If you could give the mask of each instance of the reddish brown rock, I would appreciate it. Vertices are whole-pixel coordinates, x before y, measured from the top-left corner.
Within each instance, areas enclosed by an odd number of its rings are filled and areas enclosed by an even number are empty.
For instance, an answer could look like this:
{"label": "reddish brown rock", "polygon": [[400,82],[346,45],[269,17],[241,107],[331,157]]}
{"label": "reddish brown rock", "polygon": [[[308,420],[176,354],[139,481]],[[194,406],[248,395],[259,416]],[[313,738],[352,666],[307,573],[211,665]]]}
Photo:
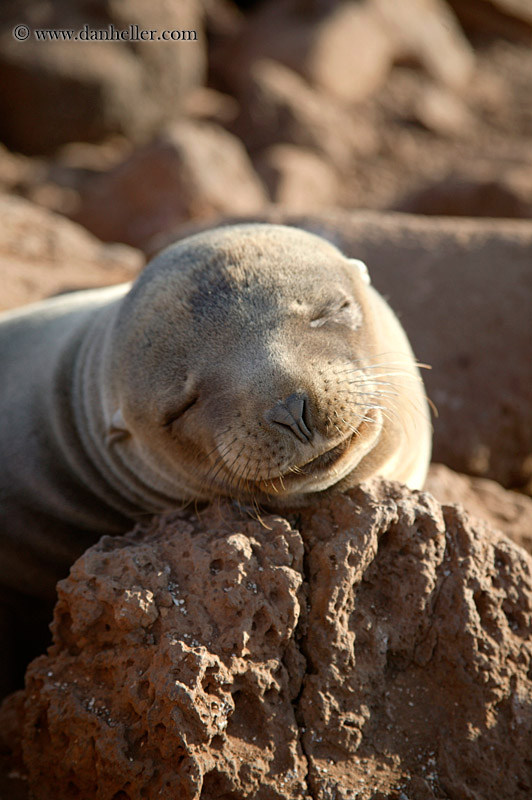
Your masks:
{"label": "reddish brown rock", "polygon": [[444,0],[404,0],[400,3],[390,0],[373,0],[373,4],[391,31],[396,49],[396,57],[400,56],[414,58],[430,76],[440,83],[453,89],[460,89],[466,86],[472,75],[474,64],[474,54],[453,13]]}
{"label": "reddish brown rock", "polygon": [[[61,583],[54,625],[56,643],[49,656],[36,661],[26,689],[36,704],[25,706],[23,750],[31,788],[37,798],[67,798],[75,789],[85,798],[108,797],[215,798],[228,793],[266,799],[303,797],[306,769],[292,703],[300,689],[304,661],[292,638],[299,616],[303,547],[300,536],[284,520],[267,518],[264,525],[236,517],[222,508],[203,520],[155,526],[145,535],[103,540],[76,563],[69,579]],[[49,741],[62,755],[51,772]]]}
{"label": "reddish brown rock", "polygon": [[290,521],[271,516],[255,522],[224,504],[198,517],[175,514],[124,537],[105,537],[76,563],[69,578],[60,583],[52,649],[29,666],[25,690],[4,703],[0,718],[12,749],[21,748],[29,784],[35,800],[111,797],[135,800],[142,797],[251,800],[401,797],[423,800],[496,797],[500,800],[528,800],[532,791],[530,766],[532,687],[532,558],[506,538],[451,506],[440,506],[430,495],[377,481],[346,494],[323,497]]}
{"label": "reddish brown rock", "polygon": [[471,524],[459,509],[439,506],[429,495],[408,496],[404,491],[378,485],[370,499],[342,497],[304,522],[305,534],[313,541],[308,558],[310,608],[305,646],[307,672],[299,707],[306,728],[302,743],[309,762],[309,786],[313,797],[363,798],[407,796],[416,800],[440,798],[526,798],[532,790],[532,775],[526,754],[530,746],[531,634],[532,561],[526,553],[480,523]]}
{"label": "reddish brown rock", "polygon": [[339,182],[335,171],[315,153],[310,150],[287,144],[279,144],[265,149],[255,160],[255,166],[269,192],[272,201],[293,211],[299,211],[326,206],[335,206],[339,191]]}
{"label": "reddish brown rock", "polygon": [[222,213],[253,213],[266,205],[266,195],[242,144],[233,136],[217,125],[183,120],[167,129],[150,144],[137,150],[117,167],[87,183],[75,219],[104,241],[118,241],[144,248],[156,234],[169,230],[185,220],[207,218]]}
{"label": "reddish brown rock", "polygon": [[[94,141],[112,133],[122,133],[137,141],[146,138],[164,122],[176,118],[187,92],[204,82],[206,67],[205,37],[202,32],[203,18],[201,3],[196,0],[182,0],[177,5],[155,0],[147,5],[140,0],[97,0],[88,4],[71,3],[67,0],[46,4],[33,0],[22,7],[17,3],[9,2],[3,5],[0,21],[0,66],[3,78],[0,84],[0,136],[11,148],[30,153],[47,153],[66,142],[81,140]],[[87,31],[108,31],[111,24],[115,31],[130,31],[130,25],[137,25],[140,30],[155,31],[155,36],[163,35],[163,31],[197,31],[197,39],[142,41],[55,40],[37,41],[32,33],[26,41],[17,41],[12,34],[14,27],[25,23],[32,32],[37,29],[71,30],[77,36],[87,25]]]}
{"label": "reddish brown rock", "polygon": [[10,153],[4,146],[0,144],[0,191],[7,192],[15,190],[27,180],[31,167],[26,157],[16,154]]}
{"label": "reddish brown rock", "polygon": [[465,103],[454,93],[434,85],[428,85],[421,88],[416,99],[413,110],[415,119],[428,130],[444,137],[465,137],[474,125],[473,115],[469,112]]}
{"label": "reddish brown rock", "polygon": [[473,53],[452,12],[443,0],[406,0],[402,4],[389,0],[367,0],[363,2],[323,3],[304,3],[292,0],[290,2],[264,4],[240,30],[235,40],[229,40],[217,55],[215,63],[230,85],[242,88],[253,61],[262,58],[270,58],[292,68],[306,78],[312,85],[320,88],[341,102],[349,105],[367,98],[383,85],[394,62],[399,59],[413,59],[439,82],[456,89],[467,85],[474,63]]}
{"label": "reddish brown rock", "polygon": [[424,488],[431,493],[440,503],[461,505],[472,515],[487,522],[494,528],[498,529],[526,550],[532,554],[532,499],[522,494],[504,489],[495,481],[458,474],[441,464],[431,464]]}
{"label": "reddish brown rock", "polygon": [[67,219],[14,196],[0,195],[0,252],[2,260],[2,291],[0,309],[12,308],[30,302],[34,302],[50,295],[81,288],[89,288],[128,281],[136,277],[144,262],[142,254],[124,245],[104,245],[79,226]]}
{"label": "reddish brown rock", "polygon": [[65,215],[69,215],[75,212],[79,204],[79,191],[90,177],[110,169],[128,155],[132,145],[122,137],[111,137],[105,142],[98,145],[82,142],[69,143],[55,152],[53,160],[42,157],[30,157],[9,152],[0,145],[0,191],[22,197],[36,204]]}
{"label": "reddish brown rock", "polygon": [[511,37],[525,41],[529,43],[532,41],[532,7],[528,0],[447,0],[467,30],[479,31],[493,35]]}
{"label": "reddish brown rock", "polygon": [[312,87],[294,71],[279,63],[268,59],[254,61],[251,67],[245,89],[241,93],[241,112],[233,127],[234,132],[241,137],[251,152],[277,143],[288,143],[312,149],[323,156],[339,169],[345,169],[355,156],[366,156],[376,149],[376,141],[363,117],[348,112],[325,93]]}
{"label": "reddish brown rock", "polygon": [[528,219],[532,219],[532,170],[528,176],[528,180],[523,180],[523,175],[502,174],[495,169],[484,170],[484,177],[465,174],[449,176],[416,190],[397,200],[394,207],[397,210],[409,213],[442,216],[453,216]]}
{"label": "reddish brown rock", "polygon": [[394,54],[394,44],[371,3],[344,2],[325,8],[306,8],[296,0],[280,3],[267,3],[258,9],[241,28],[236,40],[230,38],[215,56],[215,65],[229,84],[240,89],[244,86],[252,63],[258,59],[266,58],[278,61],[302,75],[313,85],[343,102],[358,101],[370,95],[385,79],[391,67]]}
{"label": "reddish brown rock", "polygon": [[233,124],[238,116],[239,112],[239,105],[236,99],[231,96],[207,87],[200,87],[189,94],[185,100],[183,109],[184,115],[196,120],[202,120],[208,122],[212,122],[227,127]]}

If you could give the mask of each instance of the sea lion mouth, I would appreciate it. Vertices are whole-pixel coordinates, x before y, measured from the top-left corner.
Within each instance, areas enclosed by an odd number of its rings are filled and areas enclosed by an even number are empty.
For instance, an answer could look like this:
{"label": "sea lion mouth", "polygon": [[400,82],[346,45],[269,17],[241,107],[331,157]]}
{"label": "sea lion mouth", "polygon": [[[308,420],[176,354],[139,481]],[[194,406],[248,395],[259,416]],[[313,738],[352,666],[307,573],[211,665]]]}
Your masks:
{"label": "sea lion mouth", "polygon": [[[294,464],[281,473],[256,482],[256,486],[263,492],[270,496],[291,494],[300,490],[301,486],[306,487],[304,491],[312,491],[308,487],[312,485],[318,485],[324,487],[336,482],[349,473],[372,445],[379,434],[379,428],[377,424],[379,417],[378,412],[369,412],[356,428],[352,428],[351,432],[341,441],[303,464]],[[361,449],[358,442],[363,442]]]}
{"label": "sea lion mouth", "polygon": [[343,440],[328,450],[311,459],[303,464],[290,466],[285,472],[257,481],[257,486],[268,494],[282,494],[295,484],[297,485],[302,479],[315,477],[328,471],[339,461],[350,448],[358,431],[356,430]]}
{"label": "sea lion mouth", "polygon": [[296,467],[295,469],[282,476],[284,478],[296,475],[307,475],[316,470],[320,470],[328,468],[331,464],[335,463],[345,452],[348,449],[357,433],[355,430],[341,442],[330,449],[308,461],[304,464]]}

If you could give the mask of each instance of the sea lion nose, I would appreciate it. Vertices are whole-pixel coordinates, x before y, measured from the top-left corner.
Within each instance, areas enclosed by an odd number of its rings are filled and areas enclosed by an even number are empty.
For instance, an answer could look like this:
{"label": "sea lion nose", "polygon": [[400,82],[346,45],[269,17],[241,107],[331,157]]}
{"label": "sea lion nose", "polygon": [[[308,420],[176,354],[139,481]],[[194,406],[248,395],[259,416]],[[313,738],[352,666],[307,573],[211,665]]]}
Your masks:
{"label": "sea lion nose", "polygon": [[290,429],[295,436],[303,443],[310,442],[313,436],[313,431],[307,427],[304,416],[306,410],[308,422],[308,396],[303,393],[291,393],[284,401],[280,401],[268,412],[267,417],[269,421]]}

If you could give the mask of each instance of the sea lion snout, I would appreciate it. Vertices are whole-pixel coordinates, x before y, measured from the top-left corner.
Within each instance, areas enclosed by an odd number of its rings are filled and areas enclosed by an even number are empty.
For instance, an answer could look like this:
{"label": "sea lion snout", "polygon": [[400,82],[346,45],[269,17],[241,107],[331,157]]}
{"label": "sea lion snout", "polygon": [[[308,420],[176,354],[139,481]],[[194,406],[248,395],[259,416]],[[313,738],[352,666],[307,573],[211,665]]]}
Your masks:
{"label": "sea lion snout", "polygon": [[265,418],[271,423],[284,429],[288,429],[298,440],[304,443],[310,442],[314,435],[309,413],[309,399],[306,393],[291,393],[284,401],[280,401],[265,414]]}

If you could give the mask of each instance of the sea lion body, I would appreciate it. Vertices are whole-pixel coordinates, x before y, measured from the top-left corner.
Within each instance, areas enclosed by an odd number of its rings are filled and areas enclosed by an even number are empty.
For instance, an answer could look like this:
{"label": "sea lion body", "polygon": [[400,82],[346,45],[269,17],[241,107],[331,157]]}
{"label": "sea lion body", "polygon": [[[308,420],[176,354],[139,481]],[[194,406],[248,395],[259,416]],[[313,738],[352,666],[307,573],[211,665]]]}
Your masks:
{"label": "sea lion body", "polygon": [[101,534],[126,532],[142,514],[166,511],[189,501],[207,501],[223,495],[276,508],[298,505],[314,492],[346,488],[374,475],[400,480],[415,488],[422,487],[430,455],[430,425],[423,389],[408,341],[392,310],[365,280],[360,262],[350,262],[331,243],[301,230],[271,225],[244,225],[222,228],[184,240],[158,255],[134,284],[61,296],[0,317],[0,365],[5,382],[0,405],[0,449],[3,466],[0,481],[0,582],[9,589],[49,598],[71,562]]}

